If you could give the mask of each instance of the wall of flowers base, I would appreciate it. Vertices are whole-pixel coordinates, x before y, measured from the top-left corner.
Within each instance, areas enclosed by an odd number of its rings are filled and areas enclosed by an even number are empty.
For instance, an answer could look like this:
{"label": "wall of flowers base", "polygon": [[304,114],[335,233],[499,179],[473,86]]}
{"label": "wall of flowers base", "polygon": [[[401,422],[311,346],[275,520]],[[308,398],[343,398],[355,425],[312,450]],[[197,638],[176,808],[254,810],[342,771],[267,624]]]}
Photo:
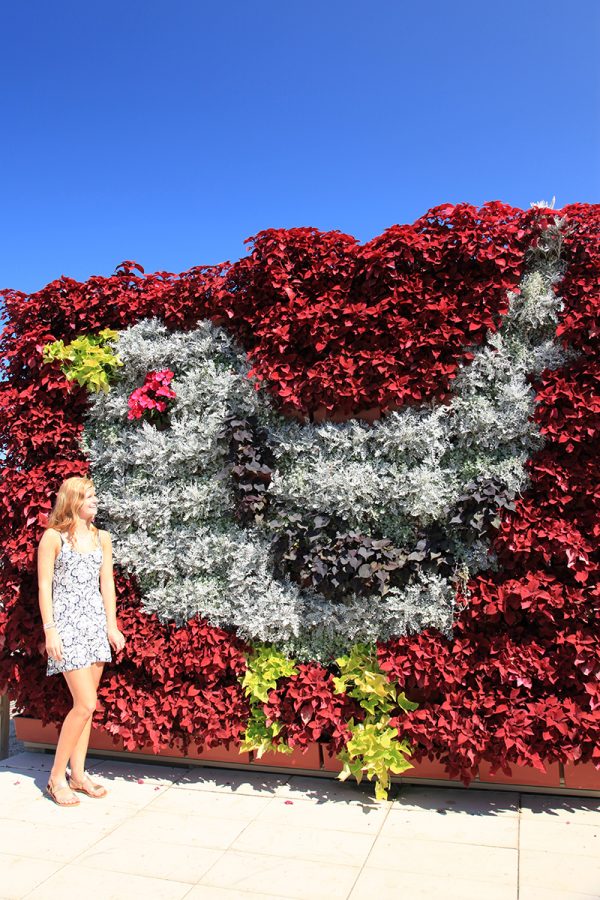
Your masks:
{"label": "wall of flowers base", "polygon": [[[250,770],[281,772],[335,778],[342,768],[338,759],[330,755],[324,747],[317,743],[310,744],[305,750],[294,750],[291,754],[266,753],[259,759],[254,753],[240,753],[236,747],[200,748],[192,743],[185,754],[177,743],[156,753],[149,745],[134,752],[126,750],[121,739],[93,726],[90,737],[89,748],[92,755],[117,758],[122,757],[160,763],[181,763]],[[544,772],[532,767],[512,767],[512,775],[499,771],[492,773],[490,764],[480,763],[477,776],[470,784],[471,789],[519,790],[524,792],[578,795],[600,797],[600,771],[591,764],[550,764]],[[56,747],[59,731],[55,724],[42,724],[40,719],[17,715],[15,719],[16,738],[25,743],[27,749],[51,750]],[[425,759],[414,763],[414,767],[401,776],[392,776],[392,782],[399,784],[430,784],[464,789],[461,779],[450,777],[440,762]]]}

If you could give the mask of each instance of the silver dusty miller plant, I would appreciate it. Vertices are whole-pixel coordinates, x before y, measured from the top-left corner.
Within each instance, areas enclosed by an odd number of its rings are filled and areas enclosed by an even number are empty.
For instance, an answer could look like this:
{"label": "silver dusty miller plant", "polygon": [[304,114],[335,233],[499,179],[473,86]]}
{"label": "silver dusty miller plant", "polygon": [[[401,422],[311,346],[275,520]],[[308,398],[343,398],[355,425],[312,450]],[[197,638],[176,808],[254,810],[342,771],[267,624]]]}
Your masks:
{"label": "silver dusty miller plant", "polygon": [[[561,278],[560,237],[561,221],[557,218],[531,253],[519,293],[509,294],[509,310],[500,328],[456,375],[449,405],[432,404],[391,412],[370,426],[358,421],[304,425],[284,419],[273,407],[267,393],[250,382],[245,355],[223,330],[206,321],[186,333],[170,332],[156,319],[145,320],[121,332],[115,349],[124,365],[109,393],[92,397],[83,437],[107,526],[113,535],[116,562],[138,577],[145,610],[181,624],[197,615],[216,625],[235,629],[244,639],[273,642],[298,658],[326,661],[358,641],[384,640],[431,626],[450,632],[458,581],[497,564],[484,534],[465,541],[463,532],[452,527],[452,511],[471,483],[494,480],[512,497],[528,486],[524,463],[544,442],[532,417],[536,397],[525,376],[563,365],[568,355],[554,339],[561,304],[552,287]],[[324,514],[339,518],[356,534],[385,536],[398,547],[413,546],[424,529],[442,525],[452,545],[455,565],[453,574],[417,569],[406,584],[390,586],[383,595],[353,593],[336,602],[311,586],[303,587],[273,567],[271,518],[267,516],[245,526],[233,518],[236,499],[223,433],[230,416],[257,421],[276,462],[269,485],[271,508],[304,518]],[[175,395],[168,428],[160,431],[146,421],[128,422],[128,397],[151,369],[172,369]]]}

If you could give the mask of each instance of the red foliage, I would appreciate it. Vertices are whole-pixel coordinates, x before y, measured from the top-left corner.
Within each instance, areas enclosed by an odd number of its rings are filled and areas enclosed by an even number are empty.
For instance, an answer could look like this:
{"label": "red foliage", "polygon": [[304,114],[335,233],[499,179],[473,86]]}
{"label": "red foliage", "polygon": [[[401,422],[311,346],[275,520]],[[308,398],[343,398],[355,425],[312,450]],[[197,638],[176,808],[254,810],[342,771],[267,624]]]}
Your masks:
{"label": "red foliage", "polygon": [[268,723],[279,722],[283,726],[275,743],[286,743],[290,746],[304,748],[311,742],[318,741],[326,744],[332,753],[339,752],[346,744],[351,736],[347,723],[351,717],[358,722],[364,719],[365,713],[358,703],[344,694],[335,694],[332,677],[321,665],[298,665],[299,674],[282,680],[282,684],[269,693],[269,702],[262,707]]}
{"label": "red foliage", "polygon": [[560,211],[568,219],[565,231],[565,249],[568,261],[568,266],[560,288],[560,294],[566,306],[557,333],[565,344],[574,346],[588,355],[597,354],[600,340],[600,205],[573,204]]}
{"label": "red foliage", "polygon": [[411,226],[394,226],[361,248],[352,237],[337,232],[321,233],[315,229],[265,230],[252,238],[252,254],[230,267],[219,293],[218,315],[248,348],[256,379],[265,380],[284,412],[305,417],[322,410],[343,415],[374,407],[387,410],[436,398],[441,401],[449,397],[449,383],[461,362],[470,359],[469,345],[482,343],[488,330],[496,330],[508,305],[506,290],[516,288],[523,272],[526,248],[535,242],[548,214],[536,209],[525,212],[497,203],[488,203],[479,210],[467,204],[438,206]]}
{"label": "red foliage", "polygon": [[[8,323],[0,339],[5,377],[0,383],[0,443],[5,453],[0,478],[0,684],[30,714],[59,723],[71,704],[64,679],[46,677],[43,633],[38,611],[34,553],[56,490],[64,477],[89,471],[79,440],[87,398],[85,390],[66,380],[58,363],[42,364],[42,350],[46,343],[109,327],[118,329],[156,315],[172,329],[191,329],[204,317],[227,326],[249,352],[256,377],[265,381],[282,411],[304,418],[336,418],[446,398],[457,367],[497,327],[523,271],[526,251],[554,212],[536,209],[523,211],[492,202],[479,210],[466,204],[434,208],[411,226],[395,226],[362,247],[350,236],[307,228],[268,230],[253,237],[250,255],[231,266],[197,267],[178,276],[162,272],[146,275],[138,265],[126,260],[110,278],[95,277],[82,284],[64,277],[29,296],[17,291],[5,291]],[[472,579],[470,599],[457,615],[453,640],[431,630],[379,645],[380,664],[420,706],[396,724],[425,754],[434,755],[466,780],[482,758],[496,767],[573,760],[600,762],[600,480],[598,467],[600,291],[600,208],[577,203],[562,210],[566,272],[557,288],[565,303],[556,335],[582,352],[579,359],[532,381],[538,397],[535,415],[547,443],[527,464],[532,483],[512,514],[505,514],[495,545],[502,569]],[[149,742],[159,749],[175,738],[210,745],[240,741],[249,708],[238,681],[248,650],[234,635],[195,619],[179,628],[144,612],[135,582],[117,569],[118,616],[128,640],[124,651],[106,667],[100,689],[97,723],[124,738],[131,750]],[[319,665],[302,665],[297,676],[282,680],[263,708],[268,718],[282,723],[281,739],[296,747],[321,739],[335,752],[347,742],[347,718],[361,715],[351,700],[333,693],[330,675]]]}

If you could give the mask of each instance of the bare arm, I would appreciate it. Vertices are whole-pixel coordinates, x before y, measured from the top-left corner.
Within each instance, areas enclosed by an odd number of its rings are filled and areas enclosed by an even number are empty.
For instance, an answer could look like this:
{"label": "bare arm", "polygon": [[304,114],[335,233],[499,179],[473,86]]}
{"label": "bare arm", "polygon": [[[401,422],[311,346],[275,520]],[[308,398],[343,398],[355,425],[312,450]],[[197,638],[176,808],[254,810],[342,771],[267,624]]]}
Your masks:
{"label": "bare arm", "polygon": [[[47,529],[42,536],[38,546],[38,595],[40,612],[42,617],[42,624],[47,624],[53,622],[53,605],[52,588],[55,560],[61,549],[61,542],[59,534],[54,529]],[[62,662],[62,642],[56,626],[54,626],[43,630],[46,641],[46,650],[48,657]]]}
{"label": "bare arm", "polygon": [[38,546],[38,559],[37,563],[38,583],[38,601],[43,624],[53,621],[53,610],[52,587],[55,560],[60,551],[61,545],[59,534],[54,529],[47,529],[42,536]]}

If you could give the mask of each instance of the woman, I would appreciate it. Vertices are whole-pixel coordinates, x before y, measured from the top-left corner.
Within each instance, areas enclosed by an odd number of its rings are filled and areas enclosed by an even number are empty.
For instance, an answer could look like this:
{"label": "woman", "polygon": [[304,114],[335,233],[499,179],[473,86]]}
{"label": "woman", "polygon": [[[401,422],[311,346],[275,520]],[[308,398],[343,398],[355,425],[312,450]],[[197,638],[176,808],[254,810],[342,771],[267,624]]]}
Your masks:
{"label": "woman", "polygon": [[[105,662],[111,662],[111,645],[117,653],[124,647],[125,640],[116,623],[116,602],[112,566],[112,547],[110,535],[93,524],[98,505],[93,483],[88,477],[70,477],[62,483],[38,549],[39,605],[46,636],[47,675],[63,673],[73,698],[73,706],[63,722],[47,787],[48,794],[58,805],[73,806],[80,803],[73,790],[97,799],[108,793],[103,786],[93,782],[85,770],[85,761],[97,698],[97,690]],[[65,769],[70,758],[70,778],[67,784]]]}

